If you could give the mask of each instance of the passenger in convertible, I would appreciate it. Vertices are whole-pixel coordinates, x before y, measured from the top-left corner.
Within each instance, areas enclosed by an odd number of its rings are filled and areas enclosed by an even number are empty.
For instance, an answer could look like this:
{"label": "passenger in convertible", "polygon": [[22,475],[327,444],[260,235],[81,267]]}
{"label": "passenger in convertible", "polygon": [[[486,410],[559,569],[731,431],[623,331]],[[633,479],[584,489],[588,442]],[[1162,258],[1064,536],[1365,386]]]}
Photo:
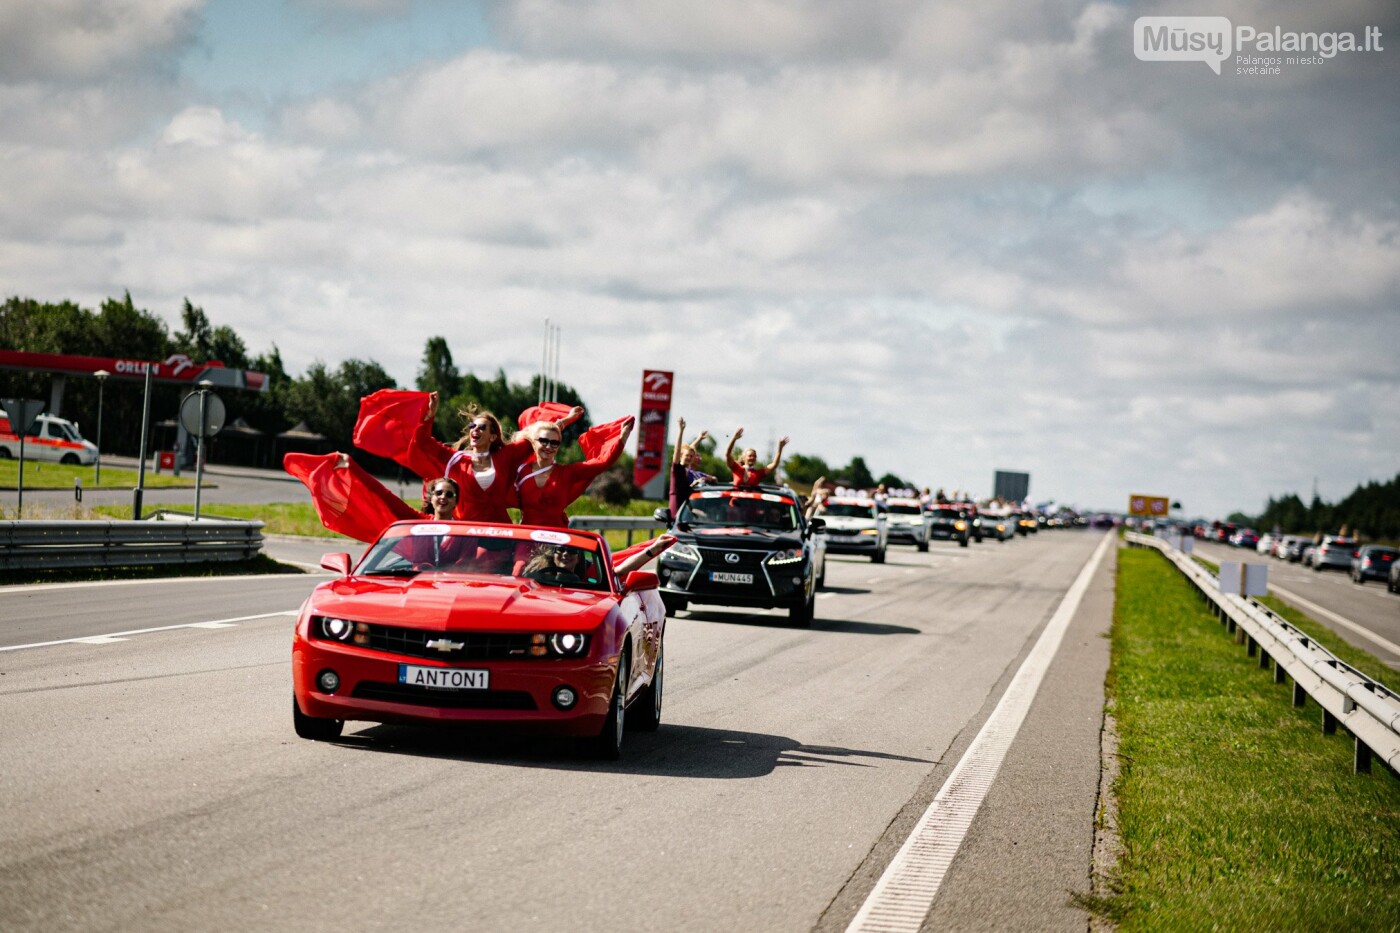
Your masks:
{"label": "passenger in convertible", "polygon": [[[354,436],[355,445],[368,452],[391,459],[423,477],[446,476],[455,479],[461,491],[454,515],[460,521],[510,522],[508,507],[514,503],[515,494],[512,483],[519,467],[535,454],[528,437],[519,431],[509,443],[505,442],[499,420],[491,413],[472,404],[458,413],[465,419],[462,435],[452,447],[437,440],[432,432],[438,401],[438,394],[387,389],[363,398]],[[564,428],[584,415],[583,408],[546,403],[523,412],[519,418],[522,429],[533,420],[549,420]]]}
{"label": "passenger in convertible", "polygon": [[733,476],[733,486],[755,486],[765,481],[776,472],[782,458],[783,451],[789,439],[785,434],[779,439],[775,456],[771,463],[762,467],[758,466],[758,454],[755,448],[745,448],[736,461],[733,452],[737,441],[742,437],[744,428],[739,427],[731,438],[725,452],[725,461]]}
{"label": "passenger in convertible", "polygon": [[563,439],[560,425],[551,421],[536,421],[519,432],[529,439],[534,451],[534,460],[519,468],[514,483],[522,515],[521,524],[568,528],[567,507],[583,493],[591,482],[615,463],[623,451],[635,423],[633,415],[589,429],[579,440],[586,460],[569,464],[555,463]]}

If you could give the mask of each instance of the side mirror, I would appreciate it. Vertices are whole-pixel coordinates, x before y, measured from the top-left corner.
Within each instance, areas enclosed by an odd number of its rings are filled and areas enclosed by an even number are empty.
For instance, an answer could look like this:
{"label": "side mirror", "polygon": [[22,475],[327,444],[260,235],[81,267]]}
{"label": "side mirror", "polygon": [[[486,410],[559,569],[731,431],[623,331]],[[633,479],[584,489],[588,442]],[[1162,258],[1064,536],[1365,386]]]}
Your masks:
{"label": "side mirror", "polygon": [[350,576],[351,560],[349,553],[327,553],[322,556],[320,563],[321,568],[332,571],[343,577]]}
{"label": "side mirror", "polygon": [[659,589],[660,584],[658,575],[651,571],[637,570],[629,573],[626,578],[623,588],[623,594]]}
{"label": "side mirror", "polygon": [[671,525],[672,517],[669,507],[658,507],[653,513],[654,520],[664,525]]}
{"label": "side mirror", "polygon": [[824,519],[820,518],[812,518],[809,522],[809,528],[812,533],[826,533],[826,523]]}

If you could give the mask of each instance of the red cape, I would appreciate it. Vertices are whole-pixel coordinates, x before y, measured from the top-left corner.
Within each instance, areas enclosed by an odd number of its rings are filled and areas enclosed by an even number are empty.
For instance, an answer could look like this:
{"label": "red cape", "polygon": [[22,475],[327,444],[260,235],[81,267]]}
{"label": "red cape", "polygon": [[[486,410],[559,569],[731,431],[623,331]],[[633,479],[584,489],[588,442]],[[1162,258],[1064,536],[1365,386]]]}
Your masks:
{"label": "red cape", "polygon": [[336,467],[340,454],[335,452],[323,455],[289,453],[284,456],[284,469],[303,483],[310,491],[313,504],[324,526],[330,530],[367,543],[373,543],[388,525],[401,520],[422,519],[424,514],[406,503],[352,460],[343,468]]}

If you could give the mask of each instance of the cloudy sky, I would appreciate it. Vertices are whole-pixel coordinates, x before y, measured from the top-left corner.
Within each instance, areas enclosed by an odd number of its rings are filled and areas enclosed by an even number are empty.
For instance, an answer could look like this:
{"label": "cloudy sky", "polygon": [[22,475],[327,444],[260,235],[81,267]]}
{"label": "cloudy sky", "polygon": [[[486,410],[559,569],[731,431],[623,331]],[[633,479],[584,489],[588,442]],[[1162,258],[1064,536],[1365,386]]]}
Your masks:
{"label": "cloudy sky", "polygon": [[[580,390],[597,420],[636,411],[643,368],[675,370],[677,413],[723,437],[741,424],[761,448],[790,433],[790,449],[843,464],[853,456],[922,484],[990,493],[994,469],[1031,472],[1033,499],[1121,510],[1129,493],[1172,495],[1191,515],[1260,510],[1269,495],[1317,490],[1328,501],[1400,471],[1400,8],[1390,1],[1163,3],[846,0],[0,0],[0,292],[91,307],[125,292],[176,327],[185,296],[262,353],[276,344],[294,375],[316,360],[374,359],[408,387],[430,336],[446,336],[460,369],[524,380],[539,367],[546,317],[563,328],[560,377]],[[1241,74],[1232,56],[1217,75],[1202,61],[1138,61],[1134,20],[1187,13],[1221,16],[1260,32],[1380,32],[1384,49],[1281,65],[1277,74]]]}

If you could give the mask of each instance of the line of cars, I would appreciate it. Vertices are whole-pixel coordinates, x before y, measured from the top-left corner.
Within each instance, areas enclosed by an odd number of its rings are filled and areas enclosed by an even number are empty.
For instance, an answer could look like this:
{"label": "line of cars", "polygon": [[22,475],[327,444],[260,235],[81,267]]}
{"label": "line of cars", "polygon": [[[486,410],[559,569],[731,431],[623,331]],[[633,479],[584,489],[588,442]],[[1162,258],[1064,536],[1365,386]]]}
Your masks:
{"label": "line of cars", "polygon": [[1234,547],[1254,547],[1257,553],[1304,566],[1319,572],[1330,568],[1346,571],[1354,583],[1359,585],[1371,580],[1384,582],[1390,592],[1400,593],[1400,549],[1391,546],[1374,544],[1361,545],[1350,537],[1339,535],[1322,535],[1319,540],[1315,536],[1258,534],[1246,528],[1230,532],[1227,541]]}

